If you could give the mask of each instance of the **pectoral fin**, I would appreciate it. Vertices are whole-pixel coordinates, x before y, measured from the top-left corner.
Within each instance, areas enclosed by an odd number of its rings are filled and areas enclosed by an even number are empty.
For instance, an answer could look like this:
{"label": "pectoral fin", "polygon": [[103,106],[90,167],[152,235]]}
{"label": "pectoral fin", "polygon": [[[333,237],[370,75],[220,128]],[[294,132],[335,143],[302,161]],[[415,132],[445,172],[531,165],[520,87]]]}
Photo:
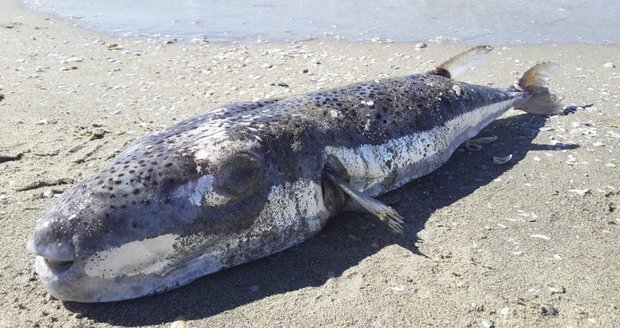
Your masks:
{"label": "pectoral fin", "polygon": [[363,208],[380,219],[382,221],[388,224],[391,229],[400,234],[404,233],[402,226],[404,224],[404,220],[402,216],[391,207],[361,192],[354,189],[346,182],[337,175],[333,170],[326,166],[325,171],[325,177],[349,196]]}

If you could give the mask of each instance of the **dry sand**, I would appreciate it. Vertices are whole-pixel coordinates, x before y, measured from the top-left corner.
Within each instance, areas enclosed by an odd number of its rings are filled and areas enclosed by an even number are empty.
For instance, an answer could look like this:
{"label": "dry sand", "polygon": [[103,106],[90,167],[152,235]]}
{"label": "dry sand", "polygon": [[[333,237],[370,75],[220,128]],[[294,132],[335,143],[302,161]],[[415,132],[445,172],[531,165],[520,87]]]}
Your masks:
{"label": "dry sand", "polygon": [[[343,214],[333,219],[319,235],[300,246],[259,261],[211,275],[179,289],[153,297],[108,304],[63,303],[49,296],[32,270],[33,257],[26,252],[25,243],[37,219],[45,214],[57,195],[81,179],[94,173],[135,138],[228,102],[294,94],[360,81],[423,71],[466,47],[461,44],[433,44],[418,50],[411,44],[300,43],[296,44],[224,45],[152,44],[97,35],[51,17],[23,10],[16,2],[5,0],[0,5],[0,118],[0,327],[63,327],[168,326],[179,317],[187,320],[187,327],[292,327],[349,326],[372,327],[617,327],[620,322],[620,156],[620,70],[607,62],[620,66],[620,46],[577,44],[497,47],[490,61],[464,78],[473,82],[505,86],[534,62],[545,59],[561,64],[550,85],[569,104],[595,104],[574,114],[546,119],[511,111],[482,132],[482,136],[498,136],[498,140],[478,152],[458,151],[449,163],[436,172],[382,197],[407,219],[404,238],[396,236],[368,215]],[[490,159],[497,154],[514,156],[507,165],[494,165]]]}

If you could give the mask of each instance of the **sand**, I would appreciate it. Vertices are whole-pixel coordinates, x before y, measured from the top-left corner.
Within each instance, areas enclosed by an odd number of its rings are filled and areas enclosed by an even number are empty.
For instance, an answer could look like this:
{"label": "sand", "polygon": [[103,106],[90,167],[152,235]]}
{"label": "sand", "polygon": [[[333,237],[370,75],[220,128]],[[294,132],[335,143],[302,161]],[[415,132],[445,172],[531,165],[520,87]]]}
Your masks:
{"label": "sand", "polygon": [[[34,258],[24,249],[29,233],[59,195],[76,182],[96,172],[132,140],[225,103],[295,94],[359,81],[421,72],[469,46],[464,44],[430,43],[422,50],[411,44],[369,44],[307,42],[292,44],[156,44],[101,36],[57,19],[22,9],[16,2],[5,0],[0,6],[0,126],[0,327],[94,327],[127,326],[168,327],[176,320],[186,320],[186,327],[346,327],[615,327],[620,323],[620,168],[620,67],[620,46],[580,44],[497,46],[490,61],[463,76],[464,80],[507,87],[517,75],[539,60],[551,60],[561,64],[550,85],[569,104],[595,104],[570,115],[547,118],[511,111],[484,130],[480,136],[498,136],[497,140],[476,152],[461,149],[438,171],[381,197],[406,217],[405,236],[396,236],[369,215],[344,213],[334,218],[318,236],[297,247],[262,260],[214,274],[165,294],[129,301],[105,304],[62,303],[47,294],[32,268]],[[503,166],[492,163],[492,156],[512,154],[512,160]]]}

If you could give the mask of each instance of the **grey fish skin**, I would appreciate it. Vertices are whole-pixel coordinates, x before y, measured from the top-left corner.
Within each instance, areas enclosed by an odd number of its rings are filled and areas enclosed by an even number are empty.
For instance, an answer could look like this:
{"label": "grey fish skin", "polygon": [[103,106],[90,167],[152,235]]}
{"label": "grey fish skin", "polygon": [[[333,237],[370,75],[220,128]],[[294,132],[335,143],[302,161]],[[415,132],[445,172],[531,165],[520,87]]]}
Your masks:
{"label": "grey fish skin", "polygon": [[[291,98],[228,105],[138,140],[96,175],[81,182],[62,195],[45,218],[38,223],[28,245],[28,250],[36,255],[35,270],[51,294],[64,301],[93,302],[113,301],[139,297],[175,288],[210,273],[267,256],[303,242],[321,230],[329,218],[337,214],[351,199],[337,183],[347,183],[351,188],[370,196],[376,196],[398,187],[441,166],[461,143],[474,136],[489,123],[513,106],[528,108],[528,103],[542,92],[540,80],[529,81],[524,77],[520,83],[507,89],[497,89],[461,82],[436,74],[417,74],[409,76],[355,84],[331,90],[310,93]],[[326,167],[344,181],[336,183],[325,172]]]}

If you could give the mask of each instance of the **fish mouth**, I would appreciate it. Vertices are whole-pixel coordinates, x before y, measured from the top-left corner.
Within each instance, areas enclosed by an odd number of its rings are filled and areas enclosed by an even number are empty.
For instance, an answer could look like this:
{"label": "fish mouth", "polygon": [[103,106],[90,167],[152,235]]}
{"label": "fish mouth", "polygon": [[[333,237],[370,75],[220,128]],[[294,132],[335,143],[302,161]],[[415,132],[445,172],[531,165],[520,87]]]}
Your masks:
{"label": "fish mouth", "polygon": [[42,256],[43,262],[44,264],[51,273],[56,276],[61,276],[68,272],[74,263],[76,261],[58,261],[43,257]]}
{"label": "fish mouth", "polygon": [[72,243],[61,243],[57,242],[51,243],[37,243],[34,236],[29,239],[27,246],[27,250],[36,256],[35,269],[39,275],[47,277],[55,276],[56,277],[60,277],[66,275],[74,265],[76,258],[75,249]]}
{"label": "fish mouth", "polygon": [[50,259],[46,257],[40,256],[36,256],[35,263],[34,267],[37,274],[43,279],[51,279],[60,280],[67,276],[76,261],[59,261]]}

